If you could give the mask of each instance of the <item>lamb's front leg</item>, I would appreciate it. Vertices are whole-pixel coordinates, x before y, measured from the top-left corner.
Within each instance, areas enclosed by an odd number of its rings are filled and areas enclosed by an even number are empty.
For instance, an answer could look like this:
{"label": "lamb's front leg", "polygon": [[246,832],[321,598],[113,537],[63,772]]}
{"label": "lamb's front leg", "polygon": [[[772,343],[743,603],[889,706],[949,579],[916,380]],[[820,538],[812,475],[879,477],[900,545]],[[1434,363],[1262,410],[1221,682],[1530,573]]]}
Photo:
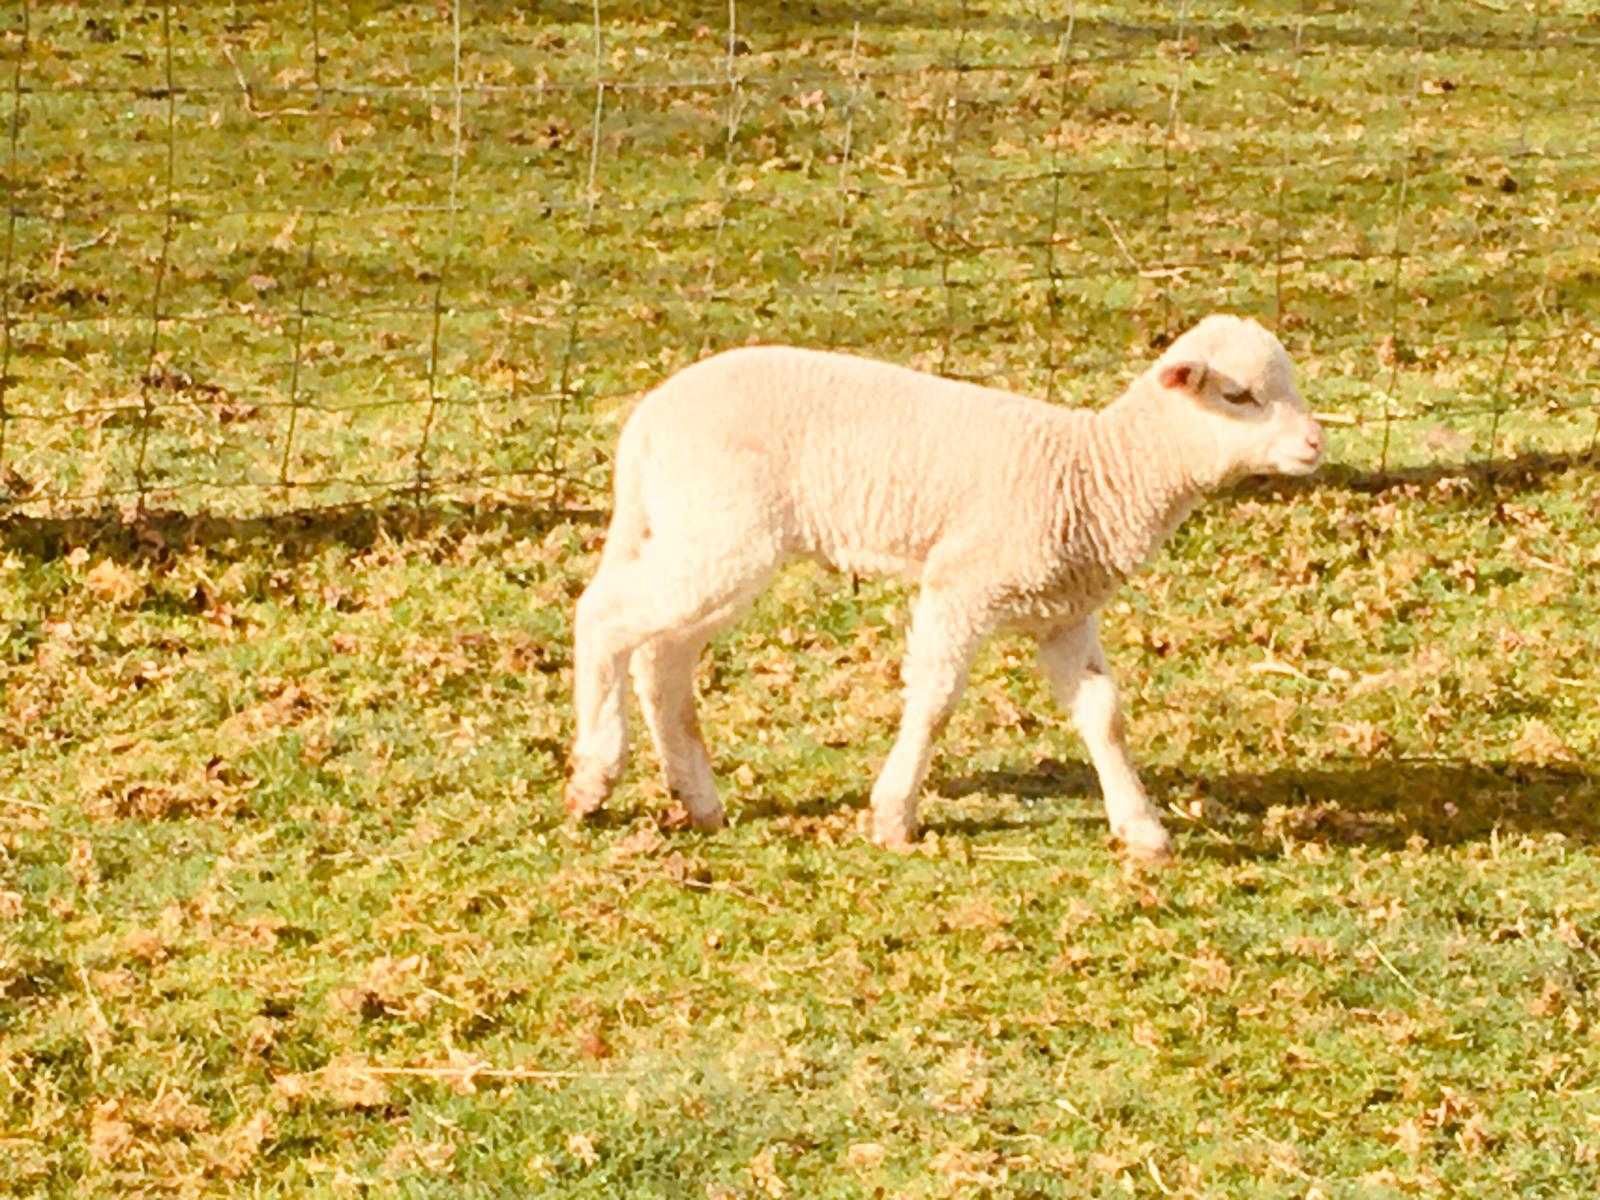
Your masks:
{"label": "lamb's front leg", "polygon": [[1137,776],[1127,753],[1124,722],[1118,695],[1099,642],[1095,620],[1091,617],[1082,623],[1040,639],[1040,662],[1060,702],[1068,709],[1087,748],[1101,784],[1111,831],[1134,857],[1158,861],[1171,855],[1171,842]]}
{"label": "lamb's front leg", "polygon": [[914,613],[902,667],[904,707],[897,738],[872,790],[873,840],[886,848],[903,849],[909,846],[917,828],[916,813],[919,794],[931,757],[932,745],[946,723],[964,687],[974,650],[983,632],[968,606],[957,596],[925,589],[919,598]]}

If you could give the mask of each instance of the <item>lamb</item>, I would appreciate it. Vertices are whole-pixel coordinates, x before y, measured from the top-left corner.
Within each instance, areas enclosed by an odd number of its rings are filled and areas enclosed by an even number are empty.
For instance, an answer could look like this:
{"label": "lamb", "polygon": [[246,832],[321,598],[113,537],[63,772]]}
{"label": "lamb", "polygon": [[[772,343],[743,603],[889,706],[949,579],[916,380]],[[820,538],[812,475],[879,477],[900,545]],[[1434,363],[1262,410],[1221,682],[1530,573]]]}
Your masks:
{"label": "lamb", "polygon": [[904,709],[896,739],[871,792],[872,838],[882,846],[904,850],[915,836],[917,803],[935,739],[953,710],[981,639],[1000,628],[1034,636],[1043,671],[1083,738],[1098,777],[1112,834],[1131,858],[1164,859],[1172,844],[1129,759],[1120,704],[1097,634],[1096,613],[1123,580],[1141,566],[1205,494],[1248,474],[1310,474],[1321,460],[1324,435],[1294,386],[1290,360],[1277,338],[1253,320],[1214,314],[1183,334],[1115,402],[1098,411],[1069,410],[1018,395],[853,356],[780,346],[733,349],[685,368],[642,399],[621,433],[615,465],[615,509],[597,573],[577,604],[575,627],[576,735],[565,803],[576,819],[600,809],[624,767],[627,751],[625,685],[628,668],[670,791],[700,830],[717,830],[725,821],[695,712],[693,671],[705,643],[740,613],[786,560],[803,555],[854,573],[897,573],[919,583],[902,667]]}

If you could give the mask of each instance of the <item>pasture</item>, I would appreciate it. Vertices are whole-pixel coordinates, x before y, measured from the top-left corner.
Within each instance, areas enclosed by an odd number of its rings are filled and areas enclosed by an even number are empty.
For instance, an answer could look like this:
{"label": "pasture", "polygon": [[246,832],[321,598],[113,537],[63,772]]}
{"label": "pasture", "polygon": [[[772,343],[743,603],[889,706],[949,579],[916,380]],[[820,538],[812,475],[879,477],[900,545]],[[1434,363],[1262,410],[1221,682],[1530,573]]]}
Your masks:
{"label": "pasture", "polygon": [[[628,4],[459,4],[438,4],[11,4],[0,18],[0,157],[8,184],[0,403],[0,1193],[27,1196],[1231,1197],[1568,1196],[1600,1193],[1599,407],[1600,149],[1593,135],[1600,12],[1592,3],[936,4]],[[677,365],[751,339],[837,346],[1076,404],[1108,401],[1176,329],[1217,308],[1255,315],[1281,333],[1314,408],[1341,416],[1324,471],[1300,484],[1244,484],[1196,513],[1102,622],[1137,761],[1179,844],[1170,869],[1128,870],[1108,846],[1094,778],[1022,641],[991,643],[938,750],[919,853],[899,858],[868,847],[857,826],[894,727],[907,589],[795,567],[701,665],[702,715],[732,825],[713,837],[686,832],[645,748],[600,824],[569,828],[558,802],[570,722],[570,617],[604,533],[609,450],[632,398]]]}

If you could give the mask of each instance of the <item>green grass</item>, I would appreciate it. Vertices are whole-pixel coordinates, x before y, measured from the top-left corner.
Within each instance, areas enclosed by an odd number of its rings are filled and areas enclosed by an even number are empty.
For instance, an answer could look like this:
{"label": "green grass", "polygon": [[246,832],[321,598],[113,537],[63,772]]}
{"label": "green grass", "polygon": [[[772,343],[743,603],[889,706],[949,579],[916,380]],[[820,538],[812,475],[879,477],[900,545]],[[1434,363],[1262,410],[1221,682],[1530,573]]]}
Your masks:
{"label": "green grass", "polygon": [[[1420,35],[1399,5],[1252,5],[1179,14],[1161,5],[1080,5],[1065,48],[1063,7],[926,5],[855,9],[740,3],[737,93],[725,85],[725,6],[602,6],[608,79],[682,87],[607,89],[589,213],[594,46],[586,6],[464,5],[462,65],[466,95],[458,215],[410,210],[446,202],[453,136],[447,8],[321,5],[321,115],[259,114],[317,108],[307,13],[297,4],[176,6],[173,25],[174,206],[153,382],[143,381],[163,233],[168,104],[165,77],[160,8],[57,4],[8,7],[5,72],[21,64],[3,457],[0,595],[0,1194],[323,1196],[1593,1196],[1600,1188],[1599,478],[1592,450],[1599,242],[1593,160],[1594,6],[1421,5]],[[1140,764],[1180,843],[1177,865],[1155,876],[1124,870],[1107,844],[1093,779],[1020,641],[993,643],[939,749],[922,854],[885,857],[856,828],[894,725],[905,591],[796,568],[705,659],[701,708],[733,825],[713,838],[684,832],[645,751],[600,826],[571,830],[560,819],[572,606],[600,546],[609,448],[632,393],[707,350],[758,338],[840,345],[1085,404],[1106,398],[1170,331],[1219,306],[1275,323],[1317,408],[1347,415],[1327,471],[1301,486],[1246,485],[1204,507],[1104,616]],[[505,473],[404,499],[423,477]],[[143,440],[148,512],[128,511]],[[439,352],[429,385],[434,293],[442,270]],[[257,92],[245,107],[224,44]]]}

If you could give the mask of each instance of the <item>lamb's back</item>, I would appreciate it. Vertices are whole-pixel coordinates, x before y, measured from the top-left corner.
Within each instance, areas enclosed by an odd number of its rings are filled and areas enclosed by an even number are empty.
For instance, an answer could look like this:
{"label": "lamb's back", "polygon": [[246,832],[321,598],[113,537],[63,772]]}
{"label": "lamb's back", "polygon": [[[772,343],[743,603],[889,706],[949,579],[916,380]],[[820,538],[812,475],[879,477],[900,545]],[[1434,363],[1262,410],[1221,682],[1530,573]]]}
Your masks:
{"label": "lamb's back", "polygon": [[766,504],[783,506],[799,549],[847,569],[906,571],[923,562],[933,545],[964,530],[976,537],[987,523],[997,537],[1016,532],[1018,522],[1038,518],[1040,481],[1065,414],[1033,399],[855,356],[786,347],[748,347],[714,356],[681,371],[644,400],[629,423],[634,436],[648,436],[654,453],[710,476],[705,486],[717,486],[717,474],[766,491]]}

